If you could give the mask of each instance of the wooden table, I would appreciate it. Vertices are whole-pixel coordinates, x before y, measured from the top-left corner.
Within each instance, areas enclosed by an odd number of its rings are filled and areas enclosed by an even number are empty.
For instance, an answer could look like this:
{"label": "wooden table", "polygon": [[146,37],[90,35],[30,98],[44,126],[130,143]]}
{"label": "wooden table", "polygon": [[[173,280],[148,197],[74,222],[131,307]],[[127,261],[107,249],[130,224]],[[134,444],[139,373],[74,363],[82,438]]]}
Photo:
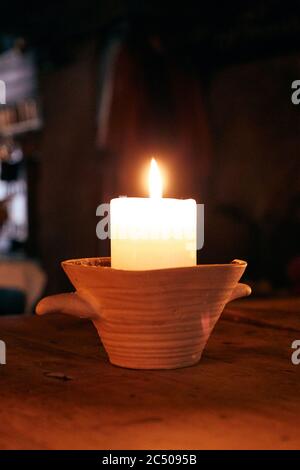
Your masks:
{"label": "wooden table", "polygon": [[0,338],[7,343],[7,365],[0,365],[0,449],[139,449],[165,449],[300,448],[300,367],[291,363],[291,341],[300,338],[300,299],[264,300],[247,299],[229,304],[210,339],[201,362],[196,367],[167,371],[138,371],[122,369],[110,365],[92,325],[87,322],[61,316],[42,318],[0,318]]}

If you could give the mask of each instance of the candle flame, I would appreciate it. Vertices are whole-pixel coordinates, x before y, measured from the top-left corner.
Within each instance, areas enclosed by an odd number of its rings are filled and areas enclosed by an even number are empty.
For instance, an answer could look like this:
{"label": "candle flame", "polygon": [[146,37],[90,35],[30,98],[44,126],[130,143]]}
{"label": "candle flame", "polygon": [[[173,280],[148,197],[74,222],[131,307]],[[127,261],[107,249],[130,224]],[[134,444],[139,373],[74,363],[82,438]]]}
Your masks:
{"label": "candle flame", "polygon": [[150,197],[153,198],[162,198],[163,192],[163,186],[162,177],[158,166],[156,160],[152,157],[151,162],[149,176],[149,189]]}

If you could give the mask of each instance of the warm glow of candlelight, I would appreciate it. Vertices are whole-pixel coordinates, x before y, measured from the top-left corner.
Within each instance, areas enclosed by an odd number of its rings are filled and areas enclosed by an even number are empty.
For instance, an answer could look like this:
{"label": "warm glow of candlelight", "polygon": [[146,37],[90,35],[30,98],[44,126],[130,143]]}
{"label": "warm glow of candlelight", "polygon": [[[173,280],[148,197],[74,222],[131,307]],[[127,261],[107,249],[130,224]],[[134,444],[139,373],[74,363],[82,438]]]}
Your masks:
{"label": "warm glow of candlelight", "polygon": [[149,176],[149,193],[151,198],[162,198],[163,194],[163,186],[162,177],[156,161],[153,157],[151,160],[151,162]]}
{"label": "warm glow of candlelight", "polygon": [[163,197],[163,185],[165,181],[155,159],[152,157],[148,179],[150,197],[121,197],[112,199],[110,205],[111,249],[111,265],[113,269],[120,269],[137,271],[142,270],[176,268],[196,265],[196,220],[197,212],[196,201],[191,199],[178,199]]}

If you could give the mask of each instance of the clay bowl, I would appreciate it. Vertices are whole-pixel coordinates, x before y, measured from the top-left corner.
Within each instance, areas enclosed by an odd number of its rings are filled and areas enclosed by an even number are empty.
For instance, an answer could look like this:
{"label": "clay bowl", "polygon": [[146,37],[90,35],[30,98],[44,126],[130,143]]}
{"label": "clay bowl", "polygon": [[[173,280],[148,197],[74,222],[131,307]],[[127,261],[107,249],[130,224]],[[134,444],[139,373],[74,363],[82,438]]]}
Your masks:
{"label": "clay bowl", "polygon": [[229,264],[210,265],[143,271],[131,271],[111,269],[109,258],[86,258],[74,260],[63,261],[62,266],[77,292],[47,297],[40,301],[37,307],[37,315],[58,312],[92,319],[107,352],[111,363],[122,367],[140,369],[169,369],[190,366],[198,362],[209,337],[226,304],[232,300],[249,295],[251,291],[250,287],[244,284],[238,283],[247,265],[245,261],[235,260]]}

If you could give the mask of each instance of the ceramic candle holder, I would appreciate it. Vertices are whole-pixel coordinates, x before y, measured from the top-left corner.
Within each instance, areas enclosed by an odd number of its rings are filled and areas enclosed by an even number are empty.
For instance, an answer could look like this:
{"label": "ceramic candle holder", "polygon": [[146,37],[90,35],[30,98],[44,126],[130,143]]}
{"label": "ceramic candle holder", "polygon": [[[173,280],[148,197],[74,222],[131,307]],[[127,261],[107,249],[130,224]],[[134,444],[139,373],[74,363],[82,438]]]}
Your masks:
{"label": "ceramic candle holder", "polygon": [[244,284],[238,283],[247,265],[245,261],[235,260],[231,264],[203,265],[188,267],[142,271],[132,271],[111,269],[109,258],[86,258],[64,261],[62,266],[77,292],[62,294],[47,297],[40,301],[36,310],[39,315],[56,312],[88,318],[92,320],[107,352],[111,363],[122,367],[138,369],[168,369],[190,366],[198,362],[209,337],[226,304],[232,300],[249,295],[251,291],[250,287]]}

